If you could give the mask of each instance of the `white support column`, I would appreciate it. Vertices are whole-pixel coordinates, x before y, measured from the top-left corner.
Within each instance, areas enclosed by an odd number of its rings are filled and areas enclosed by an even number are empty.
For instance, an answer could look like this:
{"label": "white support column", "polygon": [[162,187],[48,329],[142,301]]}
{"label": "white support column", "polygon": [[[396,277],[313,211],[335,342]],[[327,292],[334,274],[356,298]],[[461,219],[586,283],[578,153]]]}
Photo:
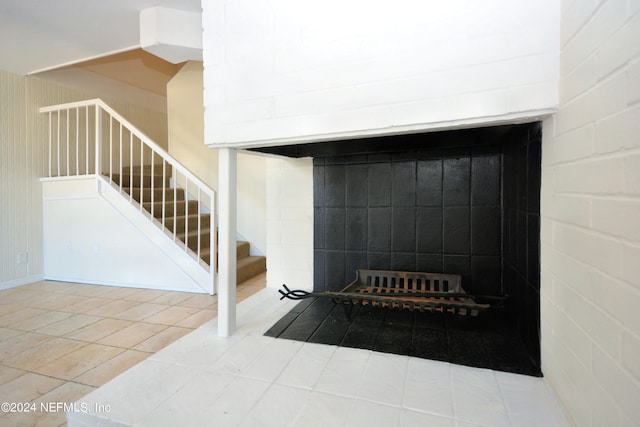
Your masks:
{"label": "white support column", "polygon": [[219,240],[218,247],[218,326],[218,335],[225,337],[232,335],[236,327],[236,226],[237,204],[236,198],[237,178],[237,154],[235,149],[221,148],[218,155],[219,173],[218,198],[218,211],[219,221],[218,236]]}

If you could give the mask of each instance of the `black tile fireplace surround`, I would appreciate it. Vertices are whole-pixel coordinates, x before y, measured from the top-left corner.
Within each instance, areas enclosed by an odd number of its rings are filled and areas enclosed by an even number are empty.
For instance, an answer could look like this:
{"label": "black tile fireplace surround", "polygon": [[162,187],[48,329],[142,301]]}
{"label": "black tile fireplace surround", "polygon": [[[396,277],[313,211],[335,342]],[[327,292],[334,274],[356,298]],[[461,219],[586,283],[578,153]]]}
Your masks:
{"label": "black tile fireplace surround", "polygon": [[358,309],[350,319],[345,317],[342,309],[320,299],[312,303],[306,301],[275,325],[270,335],[349,346],[362,341],[361,347],[540,376],[539,296],[541,123],[530,123],[462,130],[270,148],[261,150],[298,157],[313,156],[314,163],[314,291],[339,291],[354,279],[356,269],[417,271],[461,274],[464,290],[473,295],[508,296],[505,307],[464,321],[440,314],[395,312],[390,310]]}

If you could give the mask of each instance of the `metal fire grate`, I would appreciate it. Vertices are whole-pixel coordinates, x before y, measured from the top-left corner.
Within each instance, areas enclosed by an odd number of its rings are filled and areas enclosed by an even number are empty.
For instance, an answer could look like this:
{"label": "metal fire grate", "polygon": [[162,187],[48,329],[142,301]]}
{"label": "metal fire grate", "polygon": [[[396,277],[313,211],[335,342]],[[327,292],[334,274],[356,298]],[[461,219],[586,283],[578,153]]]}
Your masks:
{"label": "metal fire grate", "polygon": [[335,303],[353,306],[358,305],[406,310],[448,313],[461,316],[476,316],[491,305],[476,303],[472,297],[465,292],[461,285],[461,275],[449,274],[359,269],[354,281],[339,292],[309,292],[301,290],[290,290],[285,284],[280,292],[282,298],[301,299],[312,297],[330,297]]}

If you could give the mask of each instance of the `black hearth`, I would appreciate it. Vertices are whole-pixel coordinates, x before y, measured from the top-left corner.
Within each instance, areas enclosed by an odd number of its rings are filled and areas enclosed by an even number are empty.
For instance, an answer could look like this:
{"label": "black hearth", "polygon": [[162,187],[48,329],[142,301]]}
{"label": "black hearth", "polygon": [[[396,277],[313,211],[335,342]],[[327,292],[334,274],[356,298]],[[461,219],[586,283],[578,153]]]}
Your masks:
{"label": "black hearth", "polygon": [[349,319],[342,309],[326,299],[302,303],[268,333],[273,336],[373,349],[534,375],[540,375],[539,318],[539,275],[540,217],[539,212],[541,125],[535,123],[472,129],[261,149],[290,156],[314,156],[314,291],[338,291],[353,280],[357,269],[394,270],[460,274],[467,293],[506,297],[504,308],[492,310],[472,319],[461,319],[441,314],[358,308]]}

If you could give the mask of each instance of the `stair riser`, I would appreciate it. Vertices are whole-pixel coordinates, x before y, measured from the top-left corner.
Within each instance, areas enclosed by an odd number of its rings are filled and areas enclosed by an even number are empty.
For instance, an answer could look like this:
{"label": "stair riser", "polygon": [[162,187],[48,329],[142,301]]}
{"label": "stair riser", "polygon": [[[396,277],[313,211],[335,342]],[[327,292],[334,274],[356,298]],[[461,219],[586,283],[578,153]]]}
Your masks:
{"label": "stair riser", "polygon": [[[165,217],[182,216],[186,214],[187,210],[187,202],[184,201],[180,201],[175,204],[172,202],[167,202],[164,209]],[[162,202],[157,202],[153,204],[153,213],[155,218],[161,218],[163,211],[163,206]],[[189,215],[196,214],[198,211],[198,201],[188,201],[188,211]],[[144,209],[151,213],[152,204],[148,202],[143,205]],[[174,212],[174,205],[176,210]]]}
{"label": "stair riser", "polygon": [[265,271],[266,271],[266,259],[263,257],[251,257],[251,260],[247,263],[243,265],[238,267],[236,274],[237,283],[241,283]]}
{"label": "stair riser", "polygon": [[[157,164],[152,167],[151,165],[137,166],[126,166],[122,168],[123,175],[140,175],[142,170],[142,174],[147,175],[152,175],[161,176],[163,173],[163,164]],[[172,167],[168,164],[166,164],[164,170],[165,176],[172,176]]]}
{"label": "stair riser", "polygon": [[[200,250],[209,249],[210,245],[210,233],[208,230],[202,232],[200,238]],[[189,234],[188,243],[188,247],[195,252],[197,250],[198,242],[198,238],[197,233]],[[183,242],[185,241],[183,234],[182,236],[178,236],[178,239]]]}
{"label": "stair riser", "polygon": [[[198,228],[198,220],[197,216],[191,216],[190,214],[188,222],[188,231],[196,231]],[[186,219],[184,216],[176,218],[176,228],[177,232],[185,232],[185,227]],[[210,217],[208,214],[200,215],[200,228],[209,228],[210,224]],[[169,230],[173,232],[174,228],[174,217],[165,218],[165,227]]]}
{"label": "stair riser", "polygon": [[114,183],[118,184],[119,186],[121,181],[123,187],[137,187],[139,188],[142,184],[142,187],[149,188],[151,187],[160,188],[168,187],[170,183],[169,177],[163,180],[162,176],[148,176],[132,175],[134,176],[126,175],[120,176],[115,173],[112,177]]}
{"label": "stair riser", "polygon": [[[165,189],[154,189],[153,196],[154,202],[162,201],[163,191],[164,193],[165,201],[173,201],[174,199],[179,201],[184,200],[184,189],[175,189],[175,196],[174,193],[174,189],[170,188]],[[143,202],[151,202],[151,189],[143,189]],[[133,195],[133,199],[140,203],[140,188],[134,188],[132,193]],[[123,189],[129,194],[129,188],[127,187]]]}
{"label": "stair riser", "polygon": [[247,242],[238,242],[237,247],[237,258],[239,259],[250,256],[250,244]]}

